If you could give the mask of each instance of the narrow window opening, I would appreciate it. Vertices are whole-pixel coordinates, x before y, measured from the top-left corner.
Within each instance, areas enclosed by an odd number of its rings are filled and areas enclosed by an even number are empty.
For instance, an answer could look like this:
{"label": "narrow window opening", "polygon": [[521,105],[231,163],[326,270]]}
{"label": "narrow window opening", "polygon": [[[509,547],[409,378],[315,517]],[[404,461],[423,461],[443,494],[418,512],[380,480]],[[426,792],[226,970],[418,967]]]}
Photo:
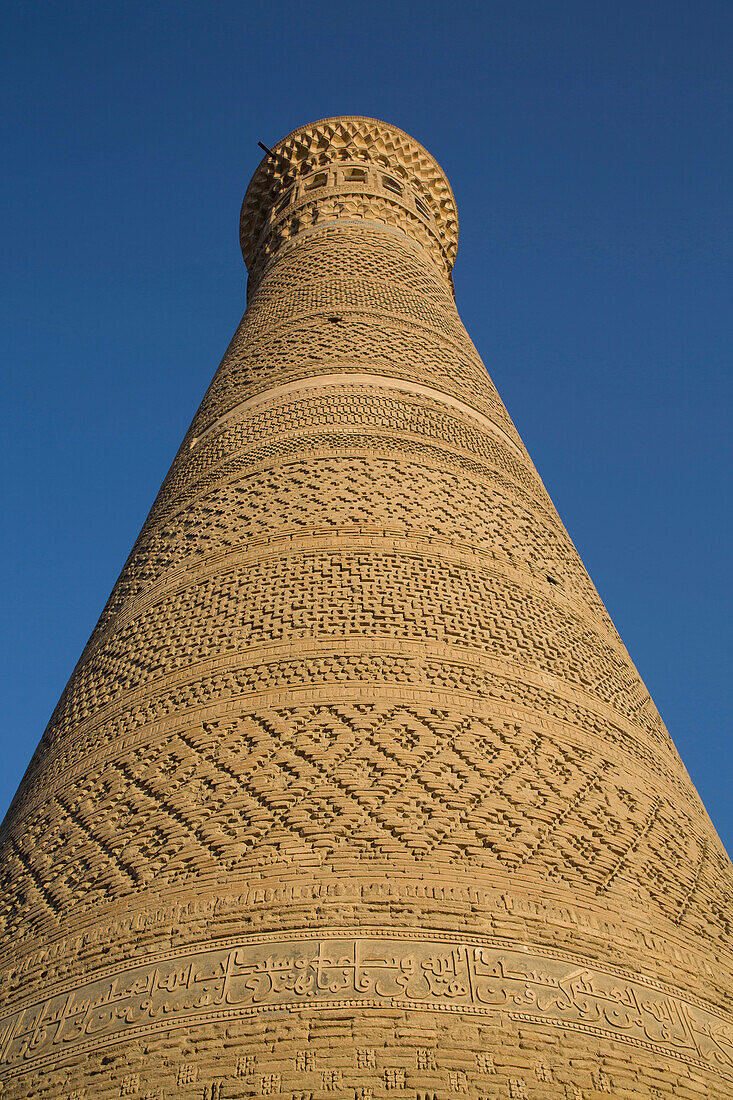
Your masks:
{"label": "narrow window opening", "polygon": [[396,194],[401,195],[402,193],[402,188],[399,183],[391,178],[383,175],[383,184],[386,189]]}
{"label": "narrow window opening", "polygon": [[546,578],[548,582],[554,585],[559,585],[559,581],[550,575],[546,573]]}
{"label": "narrow window opening", "polygon": [[427,207],[420,199],[416,198],[415,203],[416,208],[420,214],[421,214],[426,218],[430,217],[429,211]]}
{"label": "narrow window opening", "polygon": [[344,177],[346,181],[353,182],[366,182],[366,170],[358,168],[346,168]]}
{"label": "narrow window opening", "polygon": [[306,182],[305,188],[307,191],[326,186],[327,182],[327,173],[323,172],[319,172]]}

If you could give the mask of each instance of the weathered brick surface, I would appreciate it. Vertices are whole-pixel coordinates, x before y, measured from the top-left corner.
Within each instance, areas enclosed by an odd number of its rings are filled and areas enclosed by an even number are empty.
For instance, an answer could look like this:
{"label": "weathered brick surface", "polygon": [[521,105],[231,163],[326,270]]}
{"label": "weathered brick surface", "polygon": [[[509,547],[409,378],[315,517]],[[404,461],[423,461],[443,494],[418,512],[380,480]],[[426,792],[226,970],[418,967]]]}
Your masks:
{"label": "weathered brick surface", "polygon": [[284,140],[255,173],[242,212],[242,245],[250,272],[249,306],[44,736],[1,830],[0,1079],[12,1100],[232,1100],[285,1095],[289,1100],[578,1100],[727,1097],[733,1093],[732,868],[669,737],[456,313],[450,279],[458,229],[450,187],[431,157],[400,130],[361,118],[309,126]]}

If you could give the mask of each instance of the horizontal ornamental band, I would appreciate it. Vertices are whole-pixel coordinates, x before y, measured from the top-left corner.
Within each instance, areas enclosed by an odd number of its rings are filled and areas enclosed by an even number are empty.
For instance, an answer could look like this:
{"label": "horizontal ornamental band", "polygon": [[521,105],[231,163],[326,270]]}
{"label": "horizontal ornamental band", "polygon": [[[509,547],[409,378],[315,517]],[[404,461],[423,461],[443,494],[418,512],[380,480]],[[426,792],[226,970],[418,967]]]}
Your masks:
{"label": "horizontal ornamental band", "polygon": [[305,397],[307,393],[337,387],[364,387],[368,389],[393,391],[431,399],[472,419],[489,432],[499,436],[526,462],[526,457],[521,447],[500,426],[467,403],[430,386],[411,382],[397,377],[372,373],[352,371],[317,375],[274,386],[242,402],[222,415],[189,442],[190,451],[230,422],[239,420],[244,414],[275,404],[284,398],[294,395]]}
{"label": "horizontal ornamental band", "polygon": [[138,965],[112,967],[105,975],[19,1009],[0,1020],[0,1070],[11,1075],[139,1035],[268,1012],[355,1008],[404,1008],[499,1017],[576,1030],[653,1049],[669,1057],[733,1076],[733,1024],[694,999],[684,1000],[659,985],[588,966],[566,954],[512,949],[486,939],[388,932],[360,936],[303,932],[277,937],[246,937],[224,941],[218,946],[169,952]]}

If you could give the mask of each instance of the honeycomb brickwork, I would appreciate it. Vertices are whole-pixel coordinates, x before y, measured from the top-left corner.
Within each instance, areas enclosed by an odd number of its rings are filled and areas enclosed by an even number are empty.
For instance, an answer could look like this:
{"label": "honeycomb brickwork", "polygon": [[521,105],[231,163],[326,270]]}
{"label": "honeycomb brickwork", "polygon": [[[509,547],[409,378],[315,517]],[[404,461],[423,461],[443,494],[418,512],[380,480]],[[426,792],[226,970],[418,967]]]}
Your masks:
{"label": "honeycomb brickwork", "polygon": [[456,312],[450,274],[458,240],[451,188],[433,159],[405,133],[374,120],[342,117],[289,134],[259,166],[243,203],[240,238],[250,274],[247,310],[43,737],[0,831],[0,1078],[3,1100],[260,1100],[599,1100],[724,1098],[733,1094],[733,869],[681,761]]}

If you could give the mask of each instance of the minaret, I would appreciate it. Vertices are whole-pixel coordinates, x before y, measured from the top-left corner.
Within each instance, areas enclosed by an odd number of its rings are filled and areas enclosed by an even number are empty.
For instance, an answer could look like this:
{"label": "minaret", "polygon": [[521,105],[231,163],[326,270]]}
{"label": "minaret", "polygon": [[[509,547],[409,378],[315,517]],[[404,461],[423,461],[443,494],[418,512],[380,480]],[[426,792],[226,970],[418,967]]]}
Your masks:
{"label": "minaret", "polygon": [[240,238],[249,273],[248,307],[92,636],[48,725],[2,828],[2,925],[0,1055],[1,1100],[278,1100],[596,1100],[650,1097],[698,1100],[733,1096],[732,867],[681,761],[455,309],[451,278],[459,231],[451,186],[433,158],[404,132],[376,120],[345,116],[305,126],[278,143],[257,168],[244,200]]}

